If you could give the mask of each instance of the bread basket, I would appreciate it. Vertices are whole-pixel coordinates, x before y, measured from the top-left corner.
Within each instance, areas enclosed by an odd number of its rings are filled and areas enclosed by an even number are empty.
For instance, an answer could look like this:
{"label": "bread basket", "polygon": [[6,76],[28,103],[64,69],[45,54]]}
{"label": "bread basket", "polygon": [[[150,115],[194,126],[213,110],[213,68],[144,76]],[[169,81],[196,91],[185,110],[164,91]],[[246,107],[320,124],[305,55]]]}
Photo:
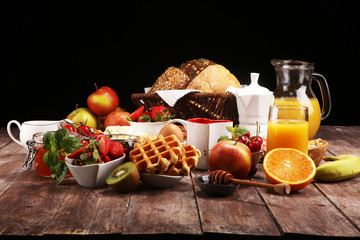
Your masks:
{"label": "bread basket", "polygon": [[192,118],[206,118],[220,120],[230,120],[234,122],[234,125],[238,123],[238,114],[236,100],[235,96],[229,92],[223,93],[190,93],[186,95],[182,98],[178,100],[176,104],[172,107],[167,104],[160,96],[155,93],[135,93],[130,96],[134,104],[138,107],[144,105],[146,109],[150,109],[154,106],[162,105],[168,108],[172,114],[173,114],[178,118],[184,119],[186,120]]}

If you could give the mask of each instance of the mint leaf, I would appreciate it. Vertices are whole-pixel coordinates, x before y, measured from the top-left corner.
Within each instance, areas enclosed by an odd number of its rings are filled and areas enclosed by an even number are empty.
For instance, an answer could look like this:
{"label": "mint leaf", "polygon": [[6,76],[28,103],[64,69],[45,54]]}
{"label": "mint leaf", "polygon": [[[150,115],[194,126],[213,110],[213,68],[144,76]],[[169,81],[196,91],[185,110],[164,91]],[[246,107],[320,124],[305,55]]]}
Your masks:
{"label": "mint leaf", "polygon": [[46,152],[43,157],[43,160],[46,165],[51,171],[53,173],[55,172],[57,163],[58,163],[59,159],[59,155],[58,151],[57,151],[50,150]]}
{"label": "mint leaf", "polygon": [[55,147],[55,139],[54,135],[50,132],[49,131],[45,133],[43,137],[43,145],[44,143],[43,149],[46,150],[54,149]]}
{"label": "mint leaf", "polygon": [[65,178],[68,171],[68,168],[65,162],[62,161],[58,161],[57,165],[56,166],[56,171],[55,176],[58,184],[62,182],[61,181]]}
{"label": "mint leaf", "polygon": [[72,153],[81,148],[81,142],[78,138],[72,137],[66,137],[64,138],[63,138],[60,144],[61,149],[65,152],[68,153]]}
{"label": "mint leaf", "polygon": [[249,132],[246,128],[239,127],[235,127],[234,130],[233,136],[237,136],[239,137],[244,135]]}
{"label": "mint leaf", "polygon": [[55,141],[55,146],[57,150],[60,150],[61,149],[61,145],[60,145],[63,139],[67,137],[69,137],[69,130],[65,128],[60,128],[62,129],[58,129],[55,133],[54,135]]}
{"label": "mint leaf", "polygon": [[229,131],[227,132],[233,133],[236,126],[234,127],[228,126],[225,128]]}
{"label": "mint leaf", "polygon": [[230,138],[228,136],[224,135],[222,135],[222,137],[221,135],[217,141],[218,142],[225,140],[230,140]]}

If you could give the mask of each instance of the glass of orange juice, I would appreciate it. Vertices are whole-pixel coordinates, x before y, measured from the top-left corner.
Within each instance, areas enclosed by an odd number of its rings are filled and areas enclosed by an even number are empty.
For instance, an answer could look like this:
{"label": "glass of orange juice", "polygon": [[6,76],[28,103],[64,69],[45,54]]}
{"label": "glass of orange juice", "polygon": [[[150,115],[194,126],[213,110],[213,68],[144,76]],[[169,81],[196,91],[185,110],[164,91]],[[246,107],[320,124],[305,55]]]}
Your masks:
{"label": "glass of orange juice", "polygon": [[294,105],[270,105],[269,117],[267,139],[267,152],[275,148],[294,148],[307,154],[308,154],[308,130],[309,126],[308,117],[308,107],[304,106]]}

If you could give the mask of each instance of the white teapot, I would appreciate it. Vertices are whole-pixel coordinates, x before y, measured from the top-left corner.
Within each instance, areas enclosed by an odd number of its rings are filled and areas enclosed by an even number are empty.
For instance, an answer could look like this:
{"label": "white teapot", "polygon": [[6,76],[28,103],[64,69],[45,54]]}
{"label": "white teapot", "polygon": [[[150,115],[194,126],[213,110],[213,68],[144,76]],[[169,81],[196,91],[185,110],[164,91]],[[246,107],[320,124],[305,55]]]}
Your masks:
{"label": "white teapot", "polygon": [[226,90],[233,93],[236,97],[237,101],[237,105],[239,117],[239,124],[250,131],[251,135],[256,135],[256,123],[258,123],[260,127],[260,136],[266,137],[267,133],[267,127],[269,112],[269,107],[273,102],[273,92],[269,91],[266,87],[261,87],[258,83],[259,73],[251,73],[251,85],[241,88],[236,88],[230,87]]}

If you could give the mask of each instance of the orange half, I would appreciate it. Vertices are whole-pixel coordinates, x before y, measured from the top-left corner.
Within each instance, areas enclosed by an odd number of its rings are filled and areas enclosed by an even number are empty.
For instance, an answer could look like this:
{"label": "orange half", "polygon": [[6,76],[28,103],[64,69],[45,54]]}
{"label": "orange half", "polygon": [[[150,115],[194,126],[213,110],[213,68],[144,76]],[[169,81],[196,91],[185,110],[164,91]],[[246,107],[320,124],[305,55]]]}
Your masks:
{"label": "orange half", "polygon": [[272,150],[266,154],[263,163],[264,171],[267,178],[269,182],[274,184],[281,183],[286,183],[290,185],[292,191],[297,191],[303,189],[311,183],[315,175],[316,171],[316,167],[313,161],[309,156],[298,150],[291,148],[277,148]]}

